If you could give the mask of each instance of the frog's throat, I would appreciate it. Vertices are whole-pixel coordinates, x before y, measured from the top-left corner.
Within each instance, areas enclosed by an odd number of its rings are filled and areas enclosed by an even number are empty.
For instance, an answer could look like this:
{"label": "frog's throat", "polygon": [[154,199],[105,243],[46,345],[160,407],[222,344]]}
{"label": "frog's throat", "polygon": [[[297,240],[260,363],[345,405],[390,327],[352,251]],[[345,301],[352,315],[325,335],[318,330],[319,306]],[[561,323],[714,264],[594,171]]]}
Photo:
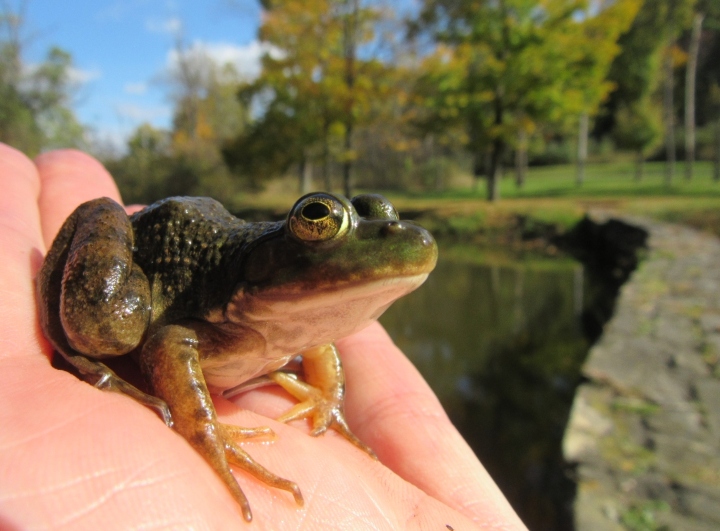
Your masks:
{"label": "frog's throat", "polygon": [[428,272],[416,275],[384,278],[372,281],[340,283],[328,287],[309,290],[299,289],[290,289],[286,286],[261,290],[251,293],[244,293],[240,289],[226,309],[226,319],[232,322],[253,322],[279,319],[286,315],[309,314],[321,309],[334,308],[340,310],[355,304],[363,306],[370,315],[362,315],[363,320],[370,320],[379,317],[378,309],[384,311],[392,302],[420,286],[428,276]]}

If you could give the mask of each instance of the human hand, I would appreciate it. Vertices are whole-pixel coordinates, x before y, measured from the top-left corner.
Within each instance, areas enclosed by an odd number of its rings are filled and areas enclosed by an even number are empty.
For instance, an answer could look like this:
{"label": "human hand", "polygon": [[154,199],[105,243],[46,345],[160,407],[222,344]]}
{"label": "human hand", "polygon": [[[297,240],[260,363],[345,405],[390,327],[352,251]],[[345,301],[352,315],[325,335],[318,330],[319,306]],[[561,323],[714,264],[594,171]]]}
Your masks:
{"label": "human hand", "polygon": [[[34,163],[15,150],[0,144],[0,312],[2,331],[0,365],[0,529],[69,527],[73,529],[163,527],[222,529],[246,525],[227,488],[198,454],[151,411],[122,395],[100,391],[49,364],[53,354],[38,325],[33,282],[46,250],[64,220],[80,202],[104,195],[120,200],[114,182],[101,165],[81,152],[65,151],[42,154]],[[379,455],[377,463],[333,431],[318,438],[309,437],[309,426],[298,421],[285,426],[272,420],[295,402],[277,388],[256,389],[231,400],[214,398],[220,421],[241,426],[270,426],[278,435],[271,443],[243,443],[244,449],[270,470],[299,484],[305,498],[305,506],[298,509],[289,493],[268,487],[242,472],[235,473],[252,506],[255,529],[341,528],[358,529],[521,529],[525,528],[448,419],[431,390],[378,324],[338,342],[343,359],[347,383],[346,414],[353,431]]]}

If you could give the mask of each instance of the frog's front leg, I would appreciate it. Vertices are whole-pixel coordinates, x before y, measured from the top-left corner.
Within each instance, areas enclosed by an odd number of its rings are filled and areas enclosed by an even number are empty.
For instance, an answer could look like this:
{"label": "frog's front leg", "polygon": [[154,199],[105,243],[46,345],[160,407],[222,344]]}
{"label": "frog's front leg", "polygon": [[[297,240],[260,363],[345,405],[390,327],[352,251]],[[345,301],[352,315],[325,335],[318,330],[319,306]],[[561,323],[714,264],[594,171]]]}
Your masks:
{"label": "frog's front leg", "polygon": [[198,337],[195,330],[181,325],[168,325],[153,332],[143,347],[140,360],[142,370],[152,387],[155,394],[168,404],[174,420],[174,428],[211,466],[222,479],[240,505],[245,519],[251,522],[252,516],[248,501],[230,470],[229,463],[234,464],[267,484],[291,492],[299,506],[303,505],[302,495],[297,484],[273,474],[252,459],[234,440],[268,433],[269,429],[245,429],[219,423],[201,368],[198,350]]}
{"label": "frog's front leg", "polygon": [[277,419],[282,422],[288,422],[296,419],[312,417],[313,427],[312,435],[317,436],[325,432],[329,427],[333,427],[353,444],[375,458],[375,453],[352,433],[346,421],[344,411],[345,379],[339,354],[334,344],[328,344],[315,347],[302,352],[305,382],[290,374],[280,371],[272,372],[267,376],[301,402]]}

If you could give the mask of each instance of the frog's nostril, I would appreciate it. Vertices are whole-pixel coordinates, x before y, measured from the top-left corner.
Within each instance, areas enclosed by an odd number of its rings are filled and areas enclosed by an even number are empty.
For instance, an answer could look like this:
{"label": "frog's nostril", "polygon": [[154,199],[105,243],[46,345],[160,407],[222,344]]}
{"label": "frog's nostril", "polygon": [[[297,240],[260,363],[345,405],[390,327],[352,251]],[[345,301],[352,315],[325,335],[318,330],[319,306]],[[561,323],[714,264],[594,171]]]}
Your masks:
{"label": "frog's nostril", "polygon": [[391,221],[383,225],[381,232],[382,236],[387,236],[397,234],[404,230],[404,226],[401,222],[397,221]]}

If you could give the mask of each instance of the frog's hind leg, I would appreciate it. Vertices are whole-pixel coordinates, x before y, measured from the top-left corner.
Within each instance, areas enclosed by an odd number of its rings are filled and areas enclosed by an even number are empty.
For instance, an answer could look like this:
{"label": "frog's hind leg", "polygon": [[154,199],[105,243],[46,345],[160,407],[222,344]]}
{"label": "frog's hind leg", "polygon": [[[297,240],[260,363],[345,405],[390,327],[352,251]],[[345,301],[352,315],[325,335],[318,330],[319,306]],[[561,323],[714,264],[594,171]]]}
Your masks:
{"label": "frog's hind leg", "polygon": [[[82,379],[98,388],[122,393],[155,410],[169,427],[173,425],[170,411],[163,401],[141,391],[118,376],[104,364],[92,358],[125,354],[134,348],[141,340],[147,325],[149,301],[149,284],[141,270],[132,263],[132,229],[123,208],[111,199],[102,198],[83,203],[66,220],[55,239],[36,278],[36,292],[41,326],[45,335],[59,354],[78,371]],[[117,321],[118,313],[125,316],[120,326],[103,325]]]}
{"label": "frog's hind leg", "polygon": [[218,420],[200,365],[197,347],[198,343],[196,333],[187,327],[176,325],[170,325],[161,328],[150,335],[142,350],[140,361],[142,370],[153,387],[153,392],[168,403],[174,422],[174,428],[211,466],[222,479],[242,509],[243,517],[250,522],[252,516],[248,501],[232,473],[229,465],[233,464],[267,484],[290,492],[298,505],[303,505],[303,497],[297,484],[273,474],[255,461],[235,443],[235,439],[273,434],[269,428],[253,428],[247,429],[221,424]]}
{"label": "frog's hind leg", "polygon": [[293,375],[282,371],[271,372],[268,377],[301,402],[276,419],[281,422],[287,422],[298,419],[311,417],[313,422],[312,436],[319,436],[331,427],[340,433],[354,445],[376,459],[375,453],[352,433],[346,421],[343,408],[345,388],[344,374],[338,351],[334,344],[326,344],[302,352],[305,382]]}

